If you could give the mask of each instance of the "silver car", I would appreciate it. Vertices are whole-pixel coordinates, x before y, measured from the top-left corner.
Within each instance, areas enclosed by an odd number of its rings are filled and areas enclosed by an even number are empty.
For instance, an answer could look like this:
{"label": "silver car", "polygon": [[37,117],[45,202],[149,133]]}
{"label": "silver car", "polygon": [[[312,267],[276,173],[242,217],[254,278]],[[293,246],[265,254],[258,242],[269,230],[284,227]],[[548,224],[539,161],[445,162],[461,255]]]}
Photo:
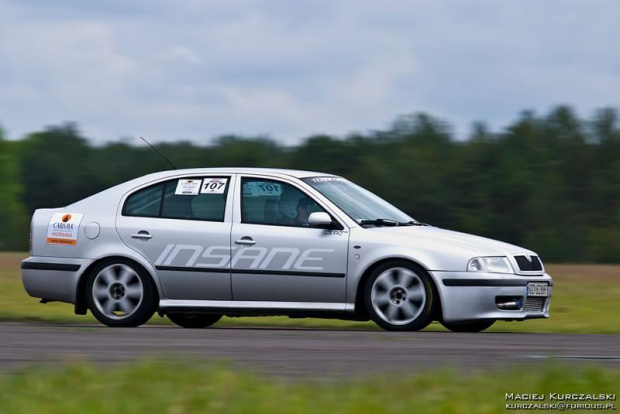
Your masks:
{"label": "silver car", "polygon": [[22,262],[22,278],[26,291],[43,302],[60,301],[74,304],[76,314],[91,312],[104,325],[121,327],[138,326],[148,321],[155,312],[186,328],[201,328],[214,324],[224,315],[286,315],[292,317],[322,317],[374,321],[383,329],[399,331],[420,330],[436,319],[452,331],[480,332],[498,320],[520,320],[548,317],[553,283],[537,254],[527,249],[485,238],[442,229],[419,222],[372,193],[339,176],[315,172],[250,168],[168,170],[129,181],[62,208],[36,210],[31,221],[31,256]]}

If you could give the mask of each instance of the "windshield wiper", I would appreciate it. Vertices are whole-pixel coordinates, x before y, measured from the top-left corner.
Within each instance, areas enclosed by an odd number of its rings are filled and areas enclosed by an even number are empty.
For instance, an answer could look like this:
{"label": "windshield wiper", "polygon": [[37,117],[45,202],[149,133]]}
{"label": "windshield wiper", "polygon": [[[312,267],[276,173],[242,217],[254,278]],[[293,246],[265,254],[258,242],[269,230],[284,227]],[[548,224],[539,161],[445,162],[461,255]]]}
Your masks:
{"label": "windshield wiper", "polygon": [[359,220],[360,225],[365,225],[384,226],[395,227],[403,225],[407,225],[407,223],[403,223],[395,220],[382,218],[378,218],[376,219],[363,219]]}
{"label": "windshield wiper", "polygon": [[400,223],[400,225],[413,226],[431,226],[428,224],[417,221],[410,221],[405,223]]}
{"label": "windshield wiper", "polygon": [[381,218],[375,219],[363,219],[359,220],[360,225],[364,226],[365,225],[384,226],[388,227],[407,226],[428,226],[427,224],[416,221],[400,222],[396,220]]}

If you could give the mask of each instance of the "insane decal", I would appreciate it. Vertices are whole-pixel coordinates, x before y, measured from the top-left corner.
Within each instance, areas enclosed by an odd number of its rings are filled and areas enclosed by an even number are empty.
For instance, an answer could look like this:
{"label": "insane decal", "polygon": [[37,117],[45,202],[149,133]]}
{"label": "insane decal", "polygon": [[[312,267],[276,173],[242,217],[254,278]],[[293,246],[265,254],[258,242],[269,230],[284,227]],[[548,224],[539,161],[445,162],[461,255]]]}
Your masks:
{"label": "insane decal", "polygon": [[172,266],[202,268],[224,268],[255,269],[259,270],[268,269],[280,271],[290,270],[295,271],[321,271],[325,269],[321,262],[329,259],[336,250],[319,248],[303,249],[284,247],[276,247],[269,249],[262,247],[247,247],[241,248],[225,246],[212,246],[205,248],[198,245],[180,245],[168,244],[155,262],[155,266]]}

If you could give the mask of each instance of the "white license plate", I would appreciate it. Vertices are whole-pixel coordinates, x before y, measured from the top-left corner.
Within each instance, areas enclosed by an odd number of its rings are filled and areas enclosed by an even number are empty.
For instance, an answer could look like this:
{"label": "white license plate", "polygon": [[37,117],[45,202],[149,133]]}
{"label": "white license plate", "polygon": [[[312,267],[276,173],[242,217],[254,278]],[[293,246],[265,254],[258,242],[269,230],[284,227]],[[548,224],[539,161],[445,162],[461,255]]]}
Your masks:
{"label": "white license plate", "polygon": [[544,283],[529,283],[527,286],[527,296],[547,297],[548,295],[548,284]]}

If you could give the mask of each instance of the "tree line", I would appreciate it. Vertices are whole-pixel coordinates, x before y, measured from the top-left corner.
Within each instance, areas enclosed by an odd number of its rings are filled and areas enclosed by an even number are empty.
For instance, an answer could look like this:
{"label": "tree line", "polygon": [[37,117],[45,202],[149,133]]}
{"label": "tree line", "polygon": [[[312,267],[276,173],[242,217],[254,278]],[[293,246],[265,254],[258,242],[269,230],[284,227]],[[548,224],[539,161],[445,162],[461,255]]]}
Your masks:
{"label": "tree line", "polygon": [[[418,220],[437,226],[481,235],[524,246],[536,251],[548,262],[620,262],[620,130],[617,111],[609,108],[600,110],[588,119],[582,119],[568,106],[559,106],[542,115],[523,111],[511,125],[500,132],[494,132],[481,123],[475,124],[468,138],[460,141],[447,123],[424,113],[399,117],[388,128],[342,138],[325,135],[312,136],[293,148],[264,137],[222,136],[203,146],[188,141],[155,145],[180,168],[233,166],[290,168],[316,170],[341,175],[365,187],[391,202]],[[161,157],[144,145],[119,142],[93,146],[72,123],[47,128],[16,141],[3,140],[0,130],[0,213],[4,219],[4,231],[0,233],[0,250],[26,250],[29,218],[35,208],[63,206],[124,181],[169,167]]]}

